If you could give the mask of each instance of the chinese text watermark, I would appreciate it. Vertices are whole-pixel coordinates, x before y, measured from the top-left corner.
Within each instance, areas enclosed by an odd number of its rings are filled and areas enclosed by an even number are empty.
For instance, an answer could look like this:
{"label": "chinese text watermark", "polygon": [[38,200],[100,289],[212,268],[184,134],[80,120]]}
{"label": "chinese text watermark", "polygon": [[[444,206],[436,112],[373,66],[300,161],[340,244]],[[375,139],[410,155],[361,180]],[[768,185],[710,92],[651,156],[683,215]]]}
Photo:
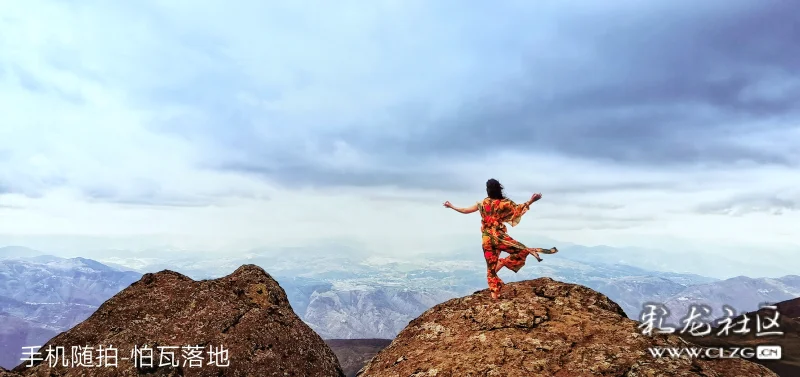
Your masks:
{"label": "chinese text watermark", "polygon": [[680,321],[681,326],[672,326],[664,323],[665,319],[671,314],[665,305],[656,303],[646,303],[640,317],[641,323],[639,327],[644,335],[650,335],[654,333],[669,334],[676,333],[697,336],[707,336],[712,334],[715,328],[719,328],[714,334],[718,336],[726,336],[730,334],[746,335],[755,330],[755,337],[778,336],[785,335],[780,328],[779,318],[780,314],[775,306],[762,306],[761,309],[769,309],[773,313],[754,313],[754,320],[751,312],[743,315],[738,320],[734,309],[726,304],[722,308],[726,314],[714,324],[710,319],[712,308],[706,305],[694,304],[689,306],[689,311]]}
{"label": "chinese text watermark", "polygon": [[210,345],[206,348],[197,345],[175,346],[134,346],[129,353],[122,354],[114,345],[80,346],[70,346],[68,355],[66,347],[49,345],[42,355],[41,346],[25,346],[22,360],[27,362],[26,366],[31,367],[40,362],[47,362],[50,367],[117,367],[120,361],[132,363],[135,368],[150,368],[167,366],[197,368],[207,366],[229,367],[230,363],[228,351],[225,347]]}

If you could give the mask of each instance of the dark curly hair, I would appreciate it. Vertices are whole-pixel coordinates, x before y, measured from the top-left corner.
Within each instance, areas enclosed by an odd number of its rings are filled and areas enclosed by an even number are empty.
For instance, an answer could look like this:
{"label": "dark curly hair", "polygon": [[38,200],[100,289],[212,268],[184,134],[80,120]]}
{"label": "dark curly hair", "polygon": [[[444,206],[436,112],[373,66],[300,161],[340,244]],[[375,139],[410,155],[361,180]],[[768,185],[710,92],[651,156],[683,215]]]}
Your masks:
{"label": "dark curly hair", "polygon": [[489,179],[486,183],[487,196],[492,199],[504,199],[506,198],[503,193],[503,187],[498,180],[494,179]]}

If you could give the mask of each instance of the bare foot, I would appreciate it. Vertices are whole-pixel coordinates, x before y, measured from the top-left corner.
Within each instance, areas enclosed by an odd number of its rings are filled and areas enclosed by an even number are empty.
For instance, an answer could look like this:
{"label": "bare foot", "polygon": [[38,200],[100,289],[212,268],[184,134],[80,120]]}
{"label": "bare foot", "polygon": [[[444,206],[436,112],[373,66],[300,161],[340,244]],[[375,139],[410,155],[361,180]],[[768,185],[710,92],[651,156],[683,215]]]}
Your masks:
{"label": "bare foot", "polygon": [[494,300],[498,300],[499,298],[499,293],[497,292],[491,292],[491,296]]}
{"label": "bare foot", "polygon": [[498,272],[505,266],[503,260],[498,260],[497,264],[496,265],[495,272]]}

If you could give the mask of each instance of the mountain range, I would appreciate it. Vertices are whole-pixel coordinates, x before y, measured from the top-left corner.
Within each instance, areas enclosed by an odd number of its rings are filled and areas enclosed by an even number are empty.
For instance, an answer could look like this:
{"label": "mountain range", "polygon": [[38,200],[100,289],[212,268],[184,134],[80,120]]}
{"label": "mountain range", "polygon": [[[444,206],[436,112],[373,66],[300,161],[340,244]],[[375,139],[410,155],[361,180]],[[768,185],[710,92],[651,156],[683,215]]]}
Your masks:
{"label": "mountain range", "polygon": [[82,258],[61,258],[43,255],[26,257],[16,254],[0,261],[0,366],[8,367],[18,364],[21,347],[38,345],[82,321],[94,312],[106,300],[140,278],[140,273],[115,269],[93,260]]}
{"label": "mountain range", "polygon": [[0,369],[1,377],[50,376],[195,376],[199,377],[256,375],[263,376],[377,377],[390,376],[575,376],[678,376],[779,377],[771,369],[744,359],[718,359],[655,357],[647,350],[670,348],[690,344],[675,334],[642,334],[638,322],[625,317],[622,308],[606,296],[584,286],[542,278],[506,284],[499,300],[492,299],[488,288],[439,303],[409,322],[389,344],[375,340],[352,349],[349,342],[325,341],[295,314],[281,285],[261,267],[249,263],[218,279],[195,280],[172,270],[149,273],[103,303],[88,319],[44,343],[34,355],[10,370]]}
{"label": "mountain range", "polygon": [[[0,365],[6,368],[16,366],[21,345],[38,345],[89,317],[103,302],[147,273],[168,269],[179,271],[196,280],[223,276],[243,264],[255,264],[269,271],[285,290],[292,308],[305,323],[325,339],[393,338],[412,320],[438,303],[485,289],[485,265],[479,257],[467,260],[441,256],[407,260],[338,253],[320,253],[313,255],[294,253],[273,254],[256,252],[233,258],[183,258],[173,255],[162,259],[122,258],[119,253],[99,261],[86,258],[63,258],[43,255],[37,251],[14,248],[14,256],[0,247],[0,280],[0,315],[5,319],[0,327]],[[526,280],[546,276],[561,281],[584,285],[606,295],[619,304],[629,318],[638,320],[645,302],[664,303],[674,315],[669,319],[674,322],[686,313],[690,303],[702,303],[717,310],[727,304],[741,311],[756,310],[762,302],[777,302],[800,296],[800,277],[792,275],[779,278],[758,278],[736,277],[724,280],[693,274],[653,271],[622,264],[612,264],[595,261],[588,263],[555,255],[538,264],[531,264],[516,274],[504,270],[500,276],[508,282]]]}

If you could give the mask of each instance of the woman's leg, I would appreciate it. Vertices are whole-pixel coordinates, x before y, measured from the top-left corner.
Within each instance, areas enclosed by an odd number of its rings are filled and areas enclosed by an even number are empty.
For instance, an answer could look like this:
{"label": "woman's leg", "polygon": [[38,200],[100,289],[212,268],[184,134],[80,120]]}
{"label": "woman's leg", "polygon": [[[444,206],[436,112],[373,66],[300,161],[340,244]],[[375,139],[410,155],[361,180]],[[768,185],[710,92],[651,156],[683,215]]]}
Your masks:
{"label": "woman's leg", "polygon": [[523,244],[515,240],[507,234],[503,234],[498,237],[498,248],[510,254],[507,258],[503,258],[499,260],[499,264],[517,273],[525,264],[526,259],[528,255],[532,255],[540,262],[543,260],[539,257],[539,253],[554,254],[558,250],[555,248],[548,249],[538,248],[528,248]]}
{"label": "woman's leg", "polygon": [[487,265],[487,282],[493,298],[498,300],[500,291],[504,283],[498,276],[496,271],[499,258],[499,251],[495,246],[496,241],[494,241],[488,236],[484,235],[482,241],[482,247]]}

